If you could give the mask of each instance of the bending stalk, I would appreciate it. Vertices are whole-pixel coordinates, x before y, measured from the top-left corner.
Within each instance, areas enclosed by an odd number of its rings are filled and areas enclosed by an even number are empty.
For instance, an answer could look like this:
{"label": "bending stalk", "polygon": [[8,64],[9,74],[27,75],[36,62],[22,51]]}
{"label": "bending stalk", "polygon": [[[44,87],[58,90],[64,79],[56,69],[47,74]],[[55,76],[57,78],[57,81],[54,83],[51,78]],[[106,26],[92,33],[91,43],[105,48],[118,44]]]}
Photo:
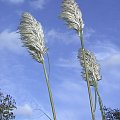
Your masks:
{"label": "bending stalk", "polygon": [[98,96],[98,100],[100,108],[102,119],[103,120],[105,120],[105,115],[103,110],[103,106],[102,102],[98,89],[97,81],[94,80],[93,84],[94,83],[95,92],[96,92]]}
{"label": "bending stalk", "polygon": [[44,72],[45,77],[48,90],[50,102],[52,110],[52,112],[54,120],[56,120],[56,114],[54,106],[53,97],[52,99],[52,94],[49,81],[47,73],[46,68],[44,61],[42,62],[43,66]]}
{"label": "bending stalk", "polygon": [[94,79],[92,80],[93,82],[93,86],[95,90],[95,95],[97,92],[98,98],[98,100],[100,108],[102,119],[103,120],[105,120],[105,114],[103,110],[103,106],[101,98],[99,93],[97,81],[96,75],[93,73]]}
{"label": "bending stalk", "polygon": [[86,66],[85,54],[84,49],[84,45],[82,33],[82,30],[79,31],[79,36],[81,41],[81,45],[83,54],[84,63],[85,67],[85,71],[87,84],[89,97],[90,105],[92,117],[92,120],[95,120],[94,111],[93,107],[92,96],[90,86],[89,79],[88,81],[89,77],[88,79],[88,74]]}
{"label": "bending stalk", "polygon": [[95,100],[94,101],[94,114],[96,110],[97,98],[97,93],[94,87]]}

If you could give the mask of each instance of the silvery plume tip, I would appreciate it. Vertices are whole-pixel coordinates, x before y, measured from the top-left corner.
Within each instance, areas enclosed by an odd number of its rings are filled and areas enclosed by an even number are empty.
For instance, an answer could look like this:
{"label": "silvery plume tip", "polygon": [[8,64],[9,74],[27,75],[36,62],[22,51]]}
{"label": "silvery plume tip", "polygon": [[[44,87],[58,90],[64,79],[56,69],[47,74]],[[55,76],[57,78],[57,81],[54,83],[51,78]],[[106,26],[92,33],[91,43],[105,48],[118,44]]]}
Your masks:
{"label": "silvery plume tip", "polygon": [[46,53],[47,49],[45,46],[45,43],[43,30],[41,25],[30,13],[26,12],[25,11],[22,15],[19,27],[19,31],[23,45],[24,46],[29,49],[28,50],[28,51],[37,62],[42,63],[42,62],[44,59],[44,54]]}
{"label": "silvery plume tip", "polygon": [[[94,80],[98,81],[101,80],[100,69],[100,67],[98,63],[97,62],[96,58],[93,53],[92,53],[89,51],[84,49],[85,58],[86,64],[86,70],[87,68],[89,82],[92,87],[93,83],[92,81]],[[78,52],[78,58],[80,61],[80,63],[82,67],[82,77],[86,80],[85,68],[83,54],[83,49],[80,49]]]}
{"label": "silvery plume tip", "polygon": [[63,0],[62,5],[62,7],[61,18],[64,19],[69,28],[70,28],[74,29],[78,32],[84,28],[84,24],[82,18],[82,14],[80,10],[78,5],[75,0]]}

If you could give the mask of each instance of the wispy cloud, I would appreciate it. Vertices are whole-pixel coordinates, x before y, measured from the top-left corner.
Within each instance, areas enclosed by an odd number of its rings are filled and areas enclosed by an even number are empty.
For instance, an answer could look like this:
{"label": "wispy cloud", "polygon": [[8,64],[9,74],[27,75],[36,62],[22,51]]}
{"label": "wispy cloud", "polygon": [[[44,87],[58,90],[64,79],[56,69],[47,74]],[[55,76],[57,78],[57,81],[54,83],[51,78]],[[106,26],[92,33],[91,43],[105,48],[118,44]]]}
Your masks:
{"label": "wispy cloud", "polygon": [[[40,109],[36,110],[34,107],[34,106],[29,103],[24,103],[26,104],[18,105],[16,110],[14,110],[14,114],[15,114],[17,120],[21,119],[19,120],[23,119],[21,120],[37,120],[42,119],[47,120],[47,118],[43,113],[42,111],[44,110],[38,110]],[[45,110],[44,112],[47,114],[47,113]]]}
{"label": "wispy cloud", "polygon": [[70,69],[75,68],[79,68],[78,63],[77,64],[76,60],[74,60],[70,59],[72,60],[68,59],[60,58],[58,61],[58,63],[56,65],[60,67],[67,68],[72,68]]}
{"label": "wispy cloud", "polygon": [[19,38],[21,38],[18,36],[20,35],[15,32],[17,31],[12,31],[8,29],[5,30],[1,32],[0,33],[0,50],[7,51],[5,50],[11,51],[15,53],[21,53],[23,50],[24,49],[20,46],[22,46],[21,42]]}
{"label": "wispy cloud", "polygon": [[[66,79],[67,80],[63,79],[66,81],[62,82],[63,83],[59,85],[58,88],[61,88],[56,91],[58,93],[56,95],[59,100],[65,103],[67,103],[73,105],[74,102],[78,104],[81,104],[79,101],[81,97],[81,95],[86,98],[87,96],[85,93],[85,91],[87,94],[87,89],[85,85],[84,87],[83,83],[82,85],[78,82],[72,80],[70,81]],[[74,100],[70,100],[73,98],[74,98]],[[63,93],[64,90],[64,93],[67,93],[65,94],[63,94]],[[81,93],[80,94],[80,95],[77,94]],[[84,90],[84,94],[83,91],[83,90]],[[83,89],[86,89],[86,90],[85,90]]]}
{"label": "wispy cloud", "polygon": [[108,66],[120,65],[120,50],[117,45],[114,44],[109,41],[110,42],[102,42],[98,41],[97,43],[96,41],[96,44],[94,48],[95,51],[94,51],[97,58],[101,63],[103,65],[107,67]]}
{"label": "wispy cloud", "polygon": [[91,36],[95,34],[96,31],[92,28],[86,28],[83,33],[84,39],[86,40],[90,39]]}
{"label": "wispy cloud", "polygon": [[[80,44],[80,42],[79,38],[76,33],[75,31],[63,31],[54,29],[50,29],[50,30],[46,32],[46,38],[48,43],[49,41],[53,43],[57,42],[61,42],[68,45],[71,44]],[[96,31],[94,29],[90,28],[86,28],[84,31],[83,35],[84,37],[85,42],[89,41],[89,40],[92,36],[93,35],[94,35]]]}
{"label": "wispy cloud", "polygon": [[35,9],[43,9],[45,4],[46,4],[47,0],[33,0],[35,1],[30,1],[30,5]]}
{"label": "wispy cloud", "polygon": [[118,53],[111,55],[112,56],[107,59],[106,60],[105,64],[106,62],[106,66],[120,66],[120,50],[119,53]]}
{"label": "wispy cloud", "polygon": [[19,4],[24,2],[24,0],[0,0],[4,2],[9,2],[15,4]]}
{"label": "wispy cloud", "polygon": [[18,115],[21,115],[24,116],[22,115],[27,116],[31,116],[33,114],[33,110],[31,106],[29,104],[25,104],[22,106],[18,106],[16,111],[14,112]]}
{"label": "wispy cloud", "polygon": [[78,60],[77,59],[77,54],[76,56],[74,55],[70,58],[59,58],[56,64],[55,65],[59,67],[73,69],[80,69],[80,65]]}
{"label": "wispy cloud", "polygon": [[46,34],[46,38],[48,43],[49,41],[47,40],[50,40],[50,43],[60,42],[64,42],[63,43],[68,45],[69,44],[74,43],[78,43],[79,42],[79,38],[77,41],[77,35],[76,34],[72,34],[72,32],[62,32],[58,30],[53,29],[49,30]]}

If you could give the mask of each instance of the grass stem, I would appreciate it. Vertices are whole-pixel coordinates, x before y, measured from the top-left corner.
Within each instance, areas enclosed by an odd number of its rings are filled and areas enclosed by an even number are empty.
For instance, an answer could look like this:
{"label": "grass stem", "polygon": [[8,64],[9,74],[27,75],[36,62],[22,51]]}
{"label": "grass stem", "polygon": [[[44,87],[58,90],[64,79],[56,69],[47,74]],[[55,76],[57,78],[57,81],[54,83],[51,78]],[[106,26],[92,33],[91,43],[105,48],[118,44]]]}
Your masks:
{"label": "grass stem", "polygon": [[52,94],[49,81],[46,69],[45,62],[43,60],[42,64],[43,64],[44,73],[45,77],[48,90],[50,102],[52,110],[52,112],[54,120],[56,120],[56,114],[54,106],[53,97],[52,99]]}
{"label": "grass stem", "polygon": [[85,57],[84,44],[82,33],[82,30],[80,30],[79,33],[79,35],[81,43],[82,50],[84,62],[85,70],[86,78],[88,91],[89,96],[90,106],[91,110],[92,120],[95,120],[95,118],[93,106],[92,97],[90,85],[88,75],[86,63]]}
{"label": "grass stem", "polygon": [[93,82],[94,84],[95,92],[96,92],[98,96],[98,100],[100,108],[102,119],[103,120],[105,120],[105,114],[103,110],[103,106],[101,98],[98,90],[98,86],[97,81],[94,80]]}

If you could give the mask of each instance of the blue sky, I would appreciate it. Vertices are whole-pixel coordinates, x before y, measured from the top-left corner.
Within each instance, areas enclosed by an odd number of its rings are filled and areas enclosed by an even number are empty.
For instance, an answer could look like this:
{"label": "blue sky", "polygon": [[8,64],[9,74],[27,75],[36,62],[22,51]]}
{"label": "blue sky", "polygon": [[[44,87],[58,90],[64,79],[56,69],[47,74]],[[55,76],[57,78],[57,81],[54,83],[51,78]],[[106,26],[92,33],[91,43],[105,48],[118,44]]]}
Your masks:
{"label": "blue sky", "polygon": [[[34,110],[40,108],[51,116],[52,116],[49,101],[47,89],[43,72],[42,66],[32,59],[27,52],[25,48],[21,47],[22,45],[20,39],[19,34],[16,33],[20,18],[22,12],[27,11],[31,13],[42,25],[44,29],[46,43],[49,50],[49,54],[51,66],[50,81],[51,86],[58,120],[90,120],[91,116],[90,111],[86,83],[81,76],[81,68],[78,60],[77,59],[77,53],[80,46],[79,39],[74,31],[68,29],[63,20],[59,19],[59,16],[61,9],[60,7],[62,0],[56,1],[58,0],[0,0],[0,87],[4,93],[12,95],[15,99],[17,103],[17,108],[19,108],[15,111],[16,119],[14,120],[47,120],[46,116],[41,116],[42,112]],[[120,10],[120,0],[115,0],[77,0],[82,12],[85,26],[84,31],[85,47],[91,51],[94,52],[101,66],[101,71],[102,79],[99,83],[99,88],[104,105],[108,107],[116,108],[120,108],[120,104],[119,100],[120,96],[120,72],[119,74],[120,68],[120,16],[119,12]],[[96,120],[100,120],[100,112],[97,108],[96,116]]]}

